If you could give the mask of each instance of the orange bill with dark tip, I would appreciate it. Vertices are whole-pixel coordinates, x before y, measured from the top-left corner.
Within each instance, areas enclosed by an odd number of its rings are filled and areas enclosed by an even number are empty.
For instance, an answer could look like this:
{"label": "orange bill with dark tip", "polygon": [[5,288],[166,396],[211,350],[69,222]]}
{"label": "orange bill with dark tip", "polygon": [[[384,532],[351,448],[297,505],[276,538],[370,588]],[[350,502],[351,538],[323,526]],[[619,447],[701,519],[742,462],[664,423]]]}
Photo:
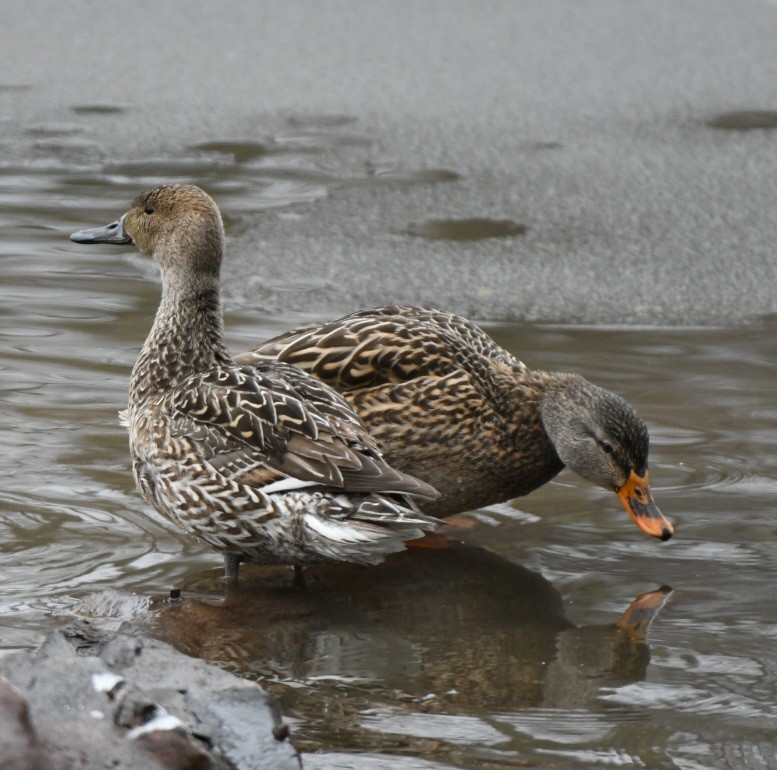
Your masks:
{"label": "orange bill with dark tip", "polygon": [[671,522],[664,517],[654,502],[650,491],[648,473],[641,477],[636,472],[632,471],[627,481],[617,492],[619,498],[633,520],[640,529],[647,534],[665,541],[674,535],[674,528]]}

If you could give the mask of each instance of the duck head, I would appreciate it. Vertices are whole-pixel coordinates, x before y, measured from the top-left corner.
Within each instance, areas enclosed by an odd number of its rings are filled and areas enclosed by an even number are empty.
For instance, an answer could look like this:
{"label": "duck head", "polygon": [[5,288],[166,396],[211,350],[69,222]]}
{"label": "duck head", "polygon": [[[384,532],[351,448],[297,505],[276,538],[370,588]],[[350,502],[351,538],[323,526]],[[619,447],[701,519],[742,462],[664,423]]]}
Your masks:
{"label": "duck head", "polygon": [[155,258],[164,272],[183,270],[192,274],[218,276],[224,249],[224,232],[222,220],[217,206],[210,196],[197,186],[183,184],[169,184],[155,187],[139,195],[133,202],[129,210],[118,220],[106,226],[78,231],[69,237],[76,243],[134,244],[142,253]]}
{"label": "duck head", "polygon": [[661,513],[653,500],[649,485],[648,462],[649,437],[645,423],[630,404],[619,396],[594,385],[578,375],[562,375],[544,394],[541,406],[542,422],[562,462],[572,471],[595,485],[615,491],[633,520],[642,531],[661,540],[668,540],[674,534],[674,527]]}

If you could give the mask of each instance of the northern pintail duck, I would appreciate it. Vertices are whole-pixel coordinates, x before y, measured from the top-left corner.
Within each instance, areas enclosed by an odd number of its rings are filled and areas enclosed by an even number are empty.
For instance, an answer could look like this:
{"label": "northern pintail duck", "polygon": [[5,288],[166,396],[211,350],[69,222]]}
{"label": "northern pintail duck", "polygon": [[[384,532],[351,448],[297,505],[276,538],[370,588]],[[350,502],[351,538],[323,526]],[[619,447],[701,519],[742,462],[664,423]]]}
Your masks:
{"label": "northern pintail duck", "polygon": [[158,511],[224,554],[227,577],[236,578],[240,561],[280,564],[302,565],[327,561],[375,563],[436,526],[437,520],[419,512],[412,498],[432,499],[438,494],[427,484],[392,468],[348,403],[330,387],[297,368],[280,362],[238,366],[223,342],[219,276],[225,240],[221,216],[215,202],[200,188],[190,185],[162,185],[140,194],[123,217],[106,227],[79,231],[70,239],[81,244],[132,244],[160,264],[163,294],[152,327],[132,372],[127,414],[134,478],[143,498]]}
{"label": "northern pintail duck", "polygon": [[443,517],[525,495],[551,480],[565,466],[595,485],[614,491],[641,531],[665,541],[673,535],[674,527],[659,511],[650,492],[648,470],[648,429],[629,402],[575,374],[531,370],[512,356],[469,320],[451,314],[418,307],[386,307],[358,312],[335,321],[288,332],[235,359],[244,365],[276,361],[296,365],[342,393],[371,431],[391,465],[426,481],[442,494],[423,503],[423,511]]}

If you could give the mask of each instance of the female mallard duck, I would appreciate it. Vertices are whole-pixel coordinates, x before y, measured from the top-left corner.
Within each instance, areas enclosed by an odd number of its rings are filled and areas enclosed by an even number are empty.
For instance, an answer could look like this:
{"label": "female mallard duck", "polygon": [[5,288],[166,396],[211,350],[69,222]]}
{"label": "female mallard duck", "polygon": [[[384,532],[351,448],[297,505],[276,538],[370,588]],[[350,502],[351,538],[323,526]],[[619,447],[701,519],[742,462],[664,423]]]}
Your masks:
{"label": "female mallard duck", "polygon": [[257,366],[237,365],[223,343],[219,276],[224,247],[224,230],[218,207],[204,191],[192,185],[163,185],[137,196],[127,214],[106,227],[80,231],[70,236],[77,243],[133,244],[142,252],[153,257],[162,269],[162,298],[151,330],[132,372],[127,415],[134,476],[140,492],[150,505],[224,554],[227,576],[236,578],[240,561],[301,565],[325,561],[377,562],[439,523],[430,516],[419,513],[411,498],[432,499],[438,495],[429,485],[390,467],[352,407],[334,390],[293,366],[273,362]]}
{"label": "female mallard duck", "polygon": [[332,323],[295,329],[235,358],[244,365],[275,361],[296,365],[342,393],[368,427],[392,465],[433,485],[442,495],[421,505],[425,512],[441,517],[522,496],[548,482],[565,466],[592,483],[614,491],[641,530],[664,541],[673,535],[673,526],[659,511],[650,494],[648,475],[648,430],[630,403],[574,374],[530,370],[468,320],[448,313],[416,307],[388,307],[354,313]]}

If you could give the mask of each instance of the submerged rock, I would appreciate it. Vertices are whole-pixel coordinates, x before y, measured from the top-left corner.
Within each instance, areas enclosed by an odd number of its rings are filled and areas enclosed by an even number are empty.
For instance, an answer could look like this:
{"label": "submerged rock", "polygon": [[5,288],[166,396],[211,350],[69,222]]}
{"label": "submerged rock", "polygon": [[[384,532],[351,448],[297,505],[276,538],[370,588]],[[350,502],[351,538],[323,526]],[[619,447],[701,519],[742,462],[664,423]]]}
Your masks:
{"label": "submerged rock", "polygon": [[55,770],[105,768],[133,770],[301,770],[299,755],[287,739],[288,728],[282,721],[277,701],[258,686],[202,661],[183,654],[161,641],[122,634],[113,635],[82,619],[52,634],[37,651],[17,653],[0,659],[0,759],[5,770]]}

